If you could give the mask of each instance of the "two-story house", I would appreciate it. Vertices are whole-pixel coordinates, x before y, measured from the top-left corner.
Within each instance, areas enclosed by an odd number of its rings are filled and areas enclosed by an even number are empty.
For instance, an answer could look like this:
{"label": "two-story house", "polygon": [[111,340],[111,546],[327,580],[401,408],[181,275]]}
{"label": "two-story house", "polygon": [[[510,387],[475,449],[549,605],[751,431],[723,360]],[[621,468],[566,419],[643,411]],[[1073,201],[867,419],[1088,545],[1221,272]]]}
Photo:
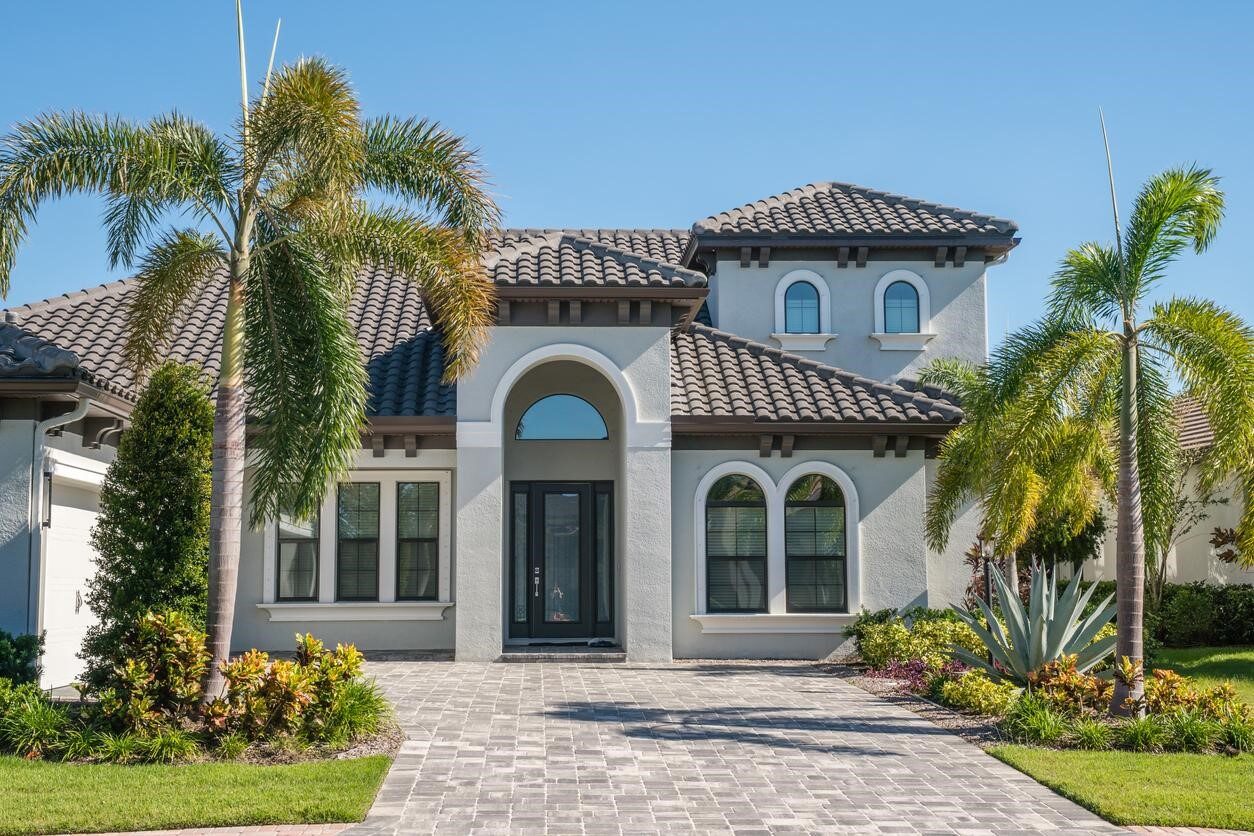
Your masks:
{"label": "two-story house", "polygon": [[[960,597],[966,579],[961,554],[974,536],[974,514],[959,521],[947,554],[927,549],[922,518],[938,443],[963,417],[958,403],[912,383],[911,374],[932,357],[986,358],[986,270],[1017,244],[1011,221],[842,183],[820,182],[706,218],[686,230],[504,230],[484,263],[497,295],[496,324],[476,369],[454,387],[441,383],[442,345],[416,287],[380,270],[361,275],[351,311],[372,385],[367,422],[353,470],[328,490],[318,519],[245,530],[233,643],[238,647],[287,648],[296,630],[374,650],[452,650],[458,659],[491,660],[535,645],[607,646],[634,662],[700,657],[821,657],[840,647],[844,629],[860,609],[944,604]],[[78,596],[91,563],[87,535],[104,466],[136,395],[134,377],[121,360],[123,312],[134,286],[122,281],[8,310],[0,345],[0,629],[48,632],[47,685],[73,678],[75,646],[91,617]],[[216,372],[224,301],[216,287],[185,311],[169,354]]]}

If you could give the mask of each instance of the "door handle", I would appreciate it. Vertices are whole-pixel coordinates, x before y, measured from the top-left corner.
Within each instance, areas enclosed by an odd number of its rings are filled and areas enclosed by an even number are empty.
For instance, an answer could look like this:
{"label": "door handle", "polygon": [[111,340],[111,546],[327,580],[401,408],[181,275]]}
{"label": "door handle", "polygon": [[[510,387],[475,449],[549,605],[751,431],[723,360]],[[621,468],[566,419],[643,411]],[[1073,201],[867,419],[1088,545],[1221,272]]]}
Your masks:
{"label": "door handle", "polygon": [[536,567],[533,571],[533,576],[534,598],[540,598],[540,568]]}

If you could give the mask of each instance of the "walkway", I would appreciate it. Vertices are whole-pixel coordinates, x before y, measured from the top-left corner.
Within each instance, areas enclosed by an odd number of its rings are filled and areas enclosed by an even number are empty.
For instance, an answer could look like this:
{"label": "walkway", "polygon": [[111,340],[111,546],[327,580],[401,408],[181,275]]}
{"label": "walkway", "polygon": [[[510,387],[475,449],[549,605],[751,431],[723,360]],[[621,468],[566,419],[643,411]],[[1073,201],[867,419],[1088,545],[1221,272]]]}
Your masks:
{"label": "walkway", "polygon": [[393,702],[408,737],[367,820],[345,834],[480,833],[610,834],[707,833],[1010,834],[1044,832],[1058,834],[1125,833],[921,718],[805,664],[739,665],[484,664],[380,662],[369,667]]}

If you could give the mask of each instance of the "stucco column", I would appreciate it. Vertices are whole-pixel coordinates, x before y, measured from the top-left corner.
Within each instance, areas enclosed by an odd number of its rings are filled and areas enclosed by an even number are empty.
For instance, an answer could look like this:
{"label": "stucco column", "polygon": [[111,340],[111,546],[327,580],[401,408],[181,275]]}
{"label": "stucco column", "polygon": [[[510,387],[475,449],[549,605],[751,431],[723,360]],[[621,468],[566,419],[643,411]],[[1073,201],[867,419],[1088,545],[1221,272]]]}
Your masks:
{"label": "stucco column", "polygon": [[672,658],[671,571],[671,466],[669,440],[669,422],[637,427],[637,436],[653,435],[654,439],[636,438],[637,443],[626,448],[623,471],[625,482],[625,546],[621,570],[624,586],[625,646],[628,662],[669,662]]}
{"label": "stucco column", "polygon": [[454,582],[455,658],[459,661],[494,661],[500,656],[503,644],[503,457],[499,427],[490,422],[458,421],[457,435],[458,453],[455,494],[457,511]]}

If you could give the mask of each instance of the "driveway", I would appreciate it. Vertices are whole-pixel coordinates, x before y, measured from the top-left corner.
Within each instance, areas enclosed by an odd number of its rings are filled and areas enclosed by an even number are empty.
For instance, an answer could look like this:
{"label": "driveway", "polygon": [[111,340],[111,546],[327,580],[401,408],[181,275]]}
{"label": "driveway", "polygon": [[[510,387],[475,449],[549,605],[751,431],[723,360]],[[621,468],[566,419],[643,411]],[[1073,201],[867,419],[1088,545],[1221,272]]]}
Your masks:
{"label": "driveway", "polygon": [[1079,834],[1123,832],[931,723],[806,664],[479,664],[440,662],[378,662],[368,667],[391,699],[408,737],[367,820],[347,834],[510,833],[586,834],[715,833]]}

